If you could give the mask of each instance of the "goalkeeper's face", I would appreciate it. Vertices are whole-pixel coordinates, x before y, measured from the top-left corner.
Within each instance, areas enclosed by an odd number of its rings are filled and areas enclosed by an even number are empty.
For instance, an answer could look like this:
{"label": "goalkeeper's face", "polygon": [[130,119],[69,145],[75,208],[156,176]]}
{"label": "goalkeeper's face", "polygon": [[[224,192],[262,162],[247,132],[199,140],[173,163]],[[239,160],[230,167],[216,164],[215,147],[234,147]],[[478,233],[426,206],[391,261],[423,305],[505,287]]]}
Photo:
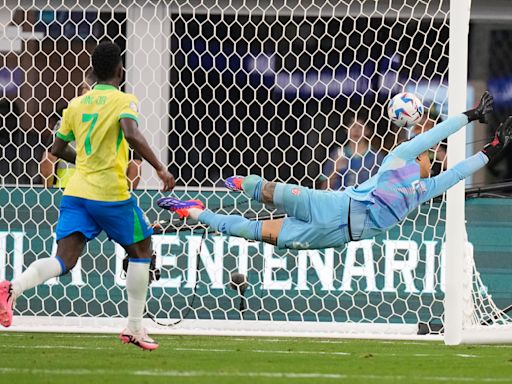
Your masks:
{"label": "goalkeeper's face", "polygon": [[428,151],[424,152],[418,156],[416,160],[420,166],[420,177],[423,178],[428,178],[430,175],[431,162],[429,157],[428,155]]}

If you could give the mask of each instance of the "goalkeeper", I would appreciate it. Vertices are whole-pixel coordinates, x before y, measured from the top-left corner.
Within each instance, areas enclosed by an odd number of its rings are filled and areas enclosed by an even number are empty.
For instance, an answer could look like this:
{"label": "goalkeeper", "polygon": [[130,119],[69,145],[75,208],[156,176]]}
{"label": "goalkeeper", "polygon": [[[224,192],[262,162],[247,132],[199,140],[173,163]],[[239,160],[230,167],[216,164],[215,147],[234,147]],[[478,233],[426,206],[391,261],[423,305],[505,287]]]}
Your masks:
{"label": "goalkeeper", "polygon": [[386,156],[378,173],[357,187],[350,187],[343,191],[318,191],[294,185],[266,181],[255,174],[244,177],[234,176],[226,179],[226,186],[230,189],[243,192],[253,199],[283,209],[289,217],[283,219],[251,221],[240,216],[218,214],[206,209],[199,200],[182,201],[171,197],[160,198],[158,206],[177,213],[182,217],[189,217],[208,225],[222,233],[252,240],[264,241],[282,248],[297,249],[318,249],[341,246],[348,242],[371,238],[397,224],[422,203],[442,194],[451,187],[484,166],[504,149],[510,140],[512,121],[511,116],[496,129],[494,139],[479,152],[437,176],[429,179],[430,161],[426,151],[472,121],[486,122],[493,112],[493,100],[491,95],[485,92],[476,108],[452,117],[430,130],[399,145]]}

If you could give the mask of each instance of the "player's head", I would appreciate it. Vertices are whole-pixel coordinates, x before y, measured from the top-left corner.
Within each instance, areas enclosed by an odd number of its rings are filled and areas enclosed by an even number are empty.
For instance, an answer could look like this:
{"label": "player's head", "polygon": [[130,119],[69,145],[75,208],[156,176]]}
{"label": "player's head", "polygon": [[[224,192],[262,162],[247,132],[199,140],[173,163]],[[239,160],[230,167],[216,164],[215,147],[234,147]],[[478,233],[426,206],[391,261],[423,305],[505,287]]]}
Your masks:
{"label": "player's head", "polygon": [[101,42],[94,50],[91,58],[94,76],[99,83],[113,83],[119,85],[122,80],[123,70],[122,65],[121,50],[117,44],[110,42]]}
{"label": "player's head", "polygon": [[431,162],[428,151],[426,151],[422,153],[416,158],[416,160],[420,167],[420,177],[423,178],[427,178],[430,176]]}
{"label": "player's head", "polygon": [[[427,178],[430,176],[431,162],[429,154],[429,150],[422,152],[421,154],[416,157],[416,162],[419,164],[420,168],[420,178]],[[410,140],[412,139],[403,139],[398,142],[397,146],[401,144]]]}

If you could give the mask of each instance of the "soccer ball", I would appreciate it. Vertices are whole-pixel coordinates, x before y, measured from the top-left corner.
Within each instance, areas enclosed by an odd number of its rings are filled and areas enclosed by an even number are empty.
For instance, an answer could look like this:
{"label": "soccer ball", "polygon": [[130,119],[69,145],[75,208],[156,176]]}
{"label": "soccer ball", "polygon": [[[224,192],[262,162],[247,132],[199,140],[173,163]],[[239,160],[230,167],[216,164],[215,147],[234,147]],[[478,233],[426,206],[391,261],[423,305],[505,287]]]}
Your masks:
{"label": "soccer ball", "polygon": [[414,94],[405,92],[396,95],[389,101],[387,109],[388,109],[388,115],[394,124],[400,127],[410,128],[417,124],[422,117],[424,108],[421,102]]}

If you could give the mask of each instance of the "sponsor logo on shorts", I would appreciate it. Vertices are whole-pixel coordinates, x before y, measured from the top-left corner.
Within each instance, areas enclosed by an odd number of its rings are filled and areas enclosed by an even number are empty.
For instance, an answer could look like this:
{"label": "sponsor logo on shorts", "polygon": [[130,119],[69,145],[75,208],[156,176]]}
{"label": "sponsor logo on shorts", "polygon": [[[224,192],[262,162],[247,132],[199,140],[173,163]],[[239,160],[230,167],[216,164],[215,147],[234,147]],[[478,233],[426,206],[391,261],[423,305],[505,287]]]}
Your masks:
{"label": "sponsor logo on shorts", "polygon": [[301,192],[299,188],[293,188],[291,191],[292,194],[296,196],[300,195]]}

